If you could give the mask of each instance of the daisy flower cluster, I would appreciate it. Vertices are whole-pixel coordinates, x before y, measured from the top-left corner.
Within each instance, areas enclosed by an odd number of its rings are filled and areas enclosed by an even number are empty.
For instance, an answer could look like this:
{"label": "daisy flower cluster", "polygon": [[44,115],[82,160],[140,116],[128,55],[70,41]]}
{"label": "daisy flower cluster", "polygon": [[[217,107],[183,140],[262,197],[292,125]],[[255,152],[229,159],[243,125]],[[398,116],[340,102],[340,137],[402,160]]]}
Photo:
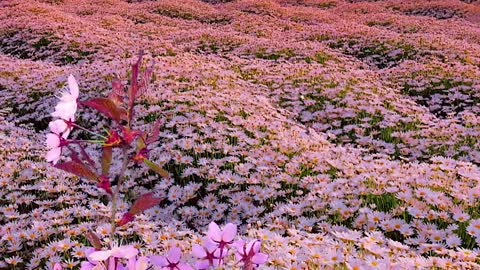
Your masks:
{"label": "daisy flower cluster", "polygon": [[[84,266],[153,269],[184,267],[203,269],[221,264],[224,269],[304,269],[478,269],[480,265],[480,31],[480,6],[472,1],[394,1],[307,0],[137,1],[109,0],[93,1],[53,0],[14,1],[0,2],[0,146],[0,269],[80,269]],[[145,86],[135,100],[135,107],[129,105],[129,91],[134,83]],[[148,65],[133,69],[140,47]],[[237,225],[237,236],[223,235],[229,223]],[[212,224],[225,224],[221,231]],[[123,156],[130,157],[124,167]]]}

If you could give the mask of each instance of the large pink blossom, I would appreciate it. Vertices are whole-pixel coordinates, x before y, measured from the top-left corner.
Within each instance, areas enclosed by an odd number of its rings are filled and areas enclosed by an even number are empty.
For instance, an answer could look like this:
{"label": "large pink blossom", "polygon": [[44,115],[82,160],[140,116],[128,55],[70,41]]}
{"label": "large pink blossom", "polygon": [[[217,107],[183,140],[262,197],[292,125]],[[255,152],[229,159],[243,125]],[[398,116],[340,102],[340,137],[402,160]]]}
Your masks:
{"label": "large pink blossom", "polygon": [[76,80],[72,74],[68,78],[68,83],[69,91],[63,91],[61,94],[59,103],[55,106],[55,110],[52,114],[52,116],[60,118],[69,121],[73,121],[75,113],[77,109],[77,101],[79,94],[79,88]]}

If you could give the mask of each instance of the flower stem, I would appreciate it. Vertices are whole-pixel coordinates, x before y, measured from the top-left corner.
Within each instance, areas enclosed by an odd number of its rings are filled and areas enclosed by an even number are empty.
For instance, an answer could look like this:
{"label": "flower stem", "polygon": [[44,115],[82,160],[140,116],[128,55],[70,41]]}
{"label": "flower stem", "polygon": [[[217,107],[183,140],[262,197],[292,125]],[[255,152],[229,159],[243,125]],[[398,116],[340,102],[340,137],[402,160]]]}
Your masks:
{"label": "flower stem", "polygon": [[104,139],[105,140],[108,138],[100,134],[83,127],[77,124],[73,123],[72,124],[73,126],[89,133],[100,137]]}
{"label": "flower stem", "polygon": [[123,182],[125,172],[127,168],[128,164],[128,146],[124,145],[122,149],[123,157],[123,161],[121,170],[118,177],[118,181],[116,186],[112,195],[112,205],[111,222],[110,243],[110,248],[114,248],[112,246],[116,228],[116,224],[115,220],[117,209],[117,201],[119,196],[120,188]]}
{"label": "flower stem", "polygon": [[105,142],[102,140],[68,140],[68,143],[77,143],[75,144],[84,143],[90,143],[101,144]]}

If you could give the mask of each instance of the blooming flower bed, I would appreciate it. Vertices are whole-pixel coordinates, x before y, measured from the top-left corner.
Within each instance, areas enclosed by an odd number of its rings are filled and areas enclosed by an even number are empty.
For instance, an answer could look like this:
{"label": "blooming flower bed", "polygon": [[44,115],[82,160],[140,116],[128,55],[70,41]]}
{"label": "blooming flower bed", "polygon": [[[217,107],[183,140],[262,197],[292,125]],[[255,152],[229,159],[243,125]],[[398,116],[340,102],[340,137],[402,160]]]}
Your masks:
{"label": "blooming flower bed", "polygon": [[[0,167],[0,269],[104,269],[192,269],[404,269],[478,269],[480,265],[480,73],[480,6],[472,1],[345,1],[341,0],[131,1],[112,0],[90,1],[13,1],[0,2]],[[132,83],[146,84],[140,95],[133,94],[135,104],[130,104]],[[144,50],[142,65],[137,62],[139,50]],[[122,157],[130,161],[125,166]]]}

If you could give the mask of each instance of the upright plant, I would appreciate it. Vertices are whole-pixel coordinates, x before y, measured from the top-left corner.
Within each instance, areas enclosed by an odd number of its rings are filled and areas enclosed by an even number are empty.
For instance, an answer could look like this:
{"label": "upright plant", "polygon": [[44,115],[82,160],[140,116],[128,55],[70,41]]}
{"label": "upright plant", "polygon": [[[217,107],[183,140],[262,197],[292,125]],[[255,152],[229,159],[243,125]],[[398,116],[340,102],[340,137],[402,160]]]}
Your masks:
{"label": "upright plant", "polygon": [[[164,178],[168,178],[170,174],[160,166],[149,159],[149,146],[159,138],[159,123],[155,124],[149,134],[133,128],[135,102],[147,89],[153,70],[153,64],[141,73],[140,68],[143,54],[140,52],[138,59],[132,66],[131,73],[130,85],[127,89],[117,77],[112,82],[112,90],[106,98],[96,97],[83,101],[79,101],[79,87],[75,79],[71,74],[68,78],[69,91],[63,91],[52,115],[55,119],[49,123],[50,132],[47,136],[46,141],[48,150],[46,157],[55,167],[94,183],[102,190],[111,201],[111,228],[109,240],[109,249],[102,250],[102,244],[98,236],[92,232],[87,232],[86,237],[93,247],[88,250],[87,261],[82,262],[81,269],[134,269],[139,270],[149,268],[149,263],[162,269],[171,269],[188,270],[193,268],[187,264],[180,262],[182,251],[178,248],[172,248],[166,256],[137,257],[139,251],[132,246],[115,246],[114,241],[116,229],[134,220],[135,216],[158,204],[161,200],[150,193],[144,194],[137,199],[118,222],[116,219],[121,188],[124,182],[126,171],[130,163],[140,163],[154,171]],[[246,246],[244,241],[234,242],[237,231],[237,226],[229,222],[222,231],[216,223],[212,222],[209,226],[209,230],[203,246],[195,245],[193,249],[193,254],[198,260],[196,265],[197,269],[209,269],[213,267],[222,266],[231,247],[237,247],[237,264],[242,264],[244,269],[250,270],[266,262],[267,256],[259,252],[261,242],[255,239]],[[110,125],[102,134],[80,125],[75,122],[75,117],[78,107],[84,107],[92,109],[111,120]],[[102,154],[99,168],[85,149],[85,144],[94,143],[101,147]],[[84,140],[68,139],[69,135],[75,129],[79,129],[97,137],[93,140]],[[114,149],[120,150],[122,165],[118,173],[110,172]],[[64,149],[68,150],[69,159],[59,163]],[[114,178],[118,179],[116,185],[111,186]],[[58,262],[53,269],[62,269]],[[126,259],[127,265],[122,264]]]}
{"label": "upright plant", "polygon": [[[112,90],[107,97],[96,97],[83,101],[79,101],[79,87],[74,77],[70,75],[68,79],[69,90],[62,93],[52,115],[57,118],[49,123],[50,132],[47,136],[46,144],[49,150],[46,155],[47,161],[52,162],[55,167],[95,183],[99,188],[103,190],[111,201],[112,208],[110,217],[111,227],[110,244],[114,238],[116,229],[133,220],[135,216],[145,210],[158,204],[161,201],[150,193],[142,195],[134,202],[129,211],[125,213],[120,221],[116,220],[120,191],[125,179],[125,173],[130,163],[134,162],[143,164],[165,178],[169,177],[168,173],[158,165],[148,159],[148,145],[157,140],[159,133],[159,126],[156,124],[148,137],[145,132],[132,128],[135,112],[134,108],[135,102],[141,94],[145,92],[152,75],[153,65],[147,68],[144,72],[140,71],[143,53],[140,53],[137,62],[132,65],[130,85],[126,91],[120,79],[115,78],[112,83]],[[101,134],[75,123],[75,115],[78,107],[91,108],[112,121],[105,134]],[[85,144],[92,143],[99,145],[102,149],[101,168],[97,168],[95,163],[85,149]],[[69,134],[75,129],[80,129],[98,137],[94,140],[82,140],[68,139]],[[121,152],[122,164],[119,173],[110,172],[113,151],[116,147]],[[68,149],[70,160],[59,162],[64,149]],[[112,181],[115,177],[118,179],[117,183],[112,189]],[[132,148],[136,154],[129,154]],[[90,234],[90,238],[95,237]]]}

